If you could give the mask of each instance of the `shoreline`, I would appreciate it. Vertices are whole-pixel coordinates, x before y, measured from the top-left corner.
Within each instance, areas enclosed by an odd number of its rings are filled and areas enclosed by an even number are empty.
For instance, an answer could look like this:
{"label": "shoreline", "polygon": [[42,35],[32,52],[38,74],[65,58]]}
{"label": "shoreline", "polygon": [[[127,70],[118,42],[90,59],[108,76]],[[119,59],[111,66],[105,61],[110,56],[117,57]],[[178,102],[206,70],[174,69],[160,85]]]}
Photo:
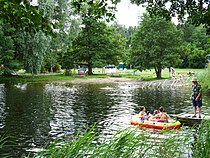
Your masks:
{"label": "shoreline", "polygon": [[51,82],[58,83],[64,83],[62,82],[75,84],[88,83],[94,83],[98,84],[107,83],[112,83],[127,82],[139,82],[138,80],[130,78],[126,78],[122,77],[124,78],[110,77],[106,77],[108,78],[77,78],[69,80],[61,80],[53,81]]}

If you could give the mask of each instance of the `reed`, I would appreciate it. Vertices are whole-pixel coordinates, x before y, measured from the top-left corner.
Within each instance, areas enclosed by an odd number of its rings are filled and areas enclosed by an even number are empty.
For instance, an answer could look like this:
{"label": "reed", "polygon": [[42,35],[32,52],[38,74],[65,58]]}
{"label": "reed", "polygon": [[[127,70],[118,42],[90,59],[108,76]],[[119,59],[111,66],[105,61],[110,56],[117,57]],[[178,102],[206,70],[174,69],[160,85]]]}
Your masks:
{"label": "reed", "polygon": [[208,95],[210,95],[210,66],[203,72],[198,74],[198,77],[202,85],[203,92]]}
{"label": "reed", "polygon": [[37,157],[58,158],[56,157],[62,158],[66,157],[71,158],[75,157],[80,158],[88,157],[93,158],[137,158],[141,157],[146,158],[152,158],[150,157],[160,158],[183,157],[192,152],[186,153],[186,150],[191,152],[192,133],[192,129],[188,129],[184,128],[180,130],[161,131],[155,134],[149,133],[146,131],[137,129],[139,128],[133,129],[129,128],[127,129],[118,131],[111,139],[102,139],[97,136],[93,134],[92,130],[86,132],[82,135],[78,134],[75,140],[62,142],[63,141],[55,141],[49,144],[46,149],[33,156]]}
{"label": "reed", "polygon": [[9,146],[8,143],[8,137],[7,137],[4,135],[0,135],[0,149],[1,153],[0,151],[0,157],[5,158],[10,158],[11,156],[9,152],[4,149]]}
{"label": "reed", "polygon": [[195,135],[195,143],[193,147],[193,157],[198,158],[209,158],[210,156],[210,120],[207,120],[203,122],[197,132],[199,134]]}

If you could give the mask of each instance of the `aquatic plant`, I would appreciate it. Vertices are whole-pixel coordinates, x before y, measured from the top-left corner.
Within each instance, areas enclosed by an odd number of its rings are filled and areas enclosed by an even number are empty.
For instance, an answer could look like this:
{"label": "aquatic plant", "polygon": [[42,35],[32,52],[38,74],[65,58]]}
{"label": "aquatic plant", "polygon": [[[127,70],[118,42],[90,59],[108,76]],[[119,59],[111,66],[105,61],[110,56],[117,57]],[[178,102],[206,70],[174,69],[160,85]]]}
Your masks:
{"label": "aquatic plant", "polygon": [[206,70],[205,72],[201,73],[199,73],[198,77],[202,85],[203,92],[208,95],[210,95],[210,65]]}
{"label": "aquatic plant", "polygon": [[194,147],[193,150],[193,157],[198,158],[209,158],[210,156],[210,120],[208,120],[204,121],[201,125],[199,129],[198,127],[197,135],[195,135],[195,143],[193,147]]}
{"label": "aquatic plant", "polygon": [[1,153],[0,151],[0,157],[4,158],[8,158],[11,157],[10,153],[6,152],[8,151],[4,151],[4,148],[8,146],[7,144],[8,140],[8,139],[9,138],[4,135],[0,135],[0,149]]}
{"label": "aquatic plant", "polygon": [[[186,155],[186,151],[184,149],[190,150],[190,143],[191,133],[191,129],[176,130],[166,131],[159,131],[154,134],[138,128],[134,129],[129,128],[127,129],[118,131],[111,139],[100,138],[94,134],[91,130],[82,135],[78,134],[74,140],[62,142],[57,140],[49,144],[46,149],[34,155],[34,157],[46,157],[51,158],[58,157],[62,158],[66,157],[71,158],[75,157],[80,158],[88,157],[93,158],[97,157],[98,158],[117,158],[121,157],[126,158],[136,158],[140,157],[149,158],[154,157],[158,158],[169,157],[183,157],[183,155]],[[188,146],[185,145],[188,144]]]}

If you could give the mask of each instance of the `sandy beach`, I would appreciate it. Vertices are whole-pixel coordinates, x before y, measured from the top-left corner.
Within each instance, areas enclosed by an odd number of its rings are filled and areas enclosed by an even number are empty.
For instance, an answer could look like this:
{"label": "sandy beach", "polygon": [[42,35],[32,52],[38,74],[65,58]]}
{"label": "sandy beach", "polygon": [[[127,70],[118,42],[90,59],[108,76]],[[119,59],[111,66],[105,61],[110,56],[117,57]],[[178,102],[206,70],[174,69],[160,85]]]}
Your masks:
{"label": "sandy beach", "polygon": [[65,81],[67,80],[61,81],[62,80],[58,81],[55,82],[63,82],[75,84],[88,83],[112,83],[127,82],[138,82],[138,80],[130,78],[126,78],[120,77],[121,78],[115,77],[109,77],[105,78],[76,78],[71,80]]}

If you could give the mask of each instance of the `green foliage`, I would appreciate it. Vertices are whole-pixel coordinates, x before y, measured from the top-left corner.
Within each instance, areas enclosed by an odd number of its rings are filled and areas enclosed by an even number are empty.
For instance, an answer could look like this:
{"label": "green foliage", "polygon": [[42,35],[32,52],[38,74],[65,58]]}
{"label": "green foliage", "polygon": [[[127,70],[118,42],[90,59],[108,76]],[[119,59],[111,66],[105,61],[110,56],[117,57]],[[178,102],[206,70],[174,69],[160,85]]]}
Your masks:
{"label": "green foliage", "polygon": [[8,24],[3,24],[1,21],[0,24],[0,39],[1,37],[0,44],[0,66],[1,66],[0,70],[0,74],[2,74],[6,75],[10,74],[15,70],[18,68],[19,68],[19,64],[17,60],[14,56],[15,54],[14,47],[14,43],[13,36],[15,29]]}
{"label": "green foliage", "polygon": [[89,17],[91,16],[92,18],[104,20],[104,19],[108,22],[113,21],[115,17],[114,12],[115,12],[117,3],[121,1],[119,0],[105,0],[101,1],[95,0],[73,0],[71,3],[74,7],[77,13],[81,15],[84,19],[84,17]]}
{"label": "green foliage", "polygon": [[[0,65],[4,61],[5,69],[0,69],[11,73],[11,72],[15,70],[20,68],[21,64],[29,72],[33,74],[39,73],[41,65],[44,69],[45,65],[50,65],[50,69],[55,66],[59,62],[61,62],[63,55],[71,45],[72,41],[77,35],[79,30],[80,30],[79,26],[80,24],[78,16],[75,15],[75,10],[71,7],[70,1],[62,0],[37,1],[37,4],[33,4],[27,0],[22,1],[6,0],[1,0],[0,3],[0,15],[1,28],[0,33],[3,39],[1,45],[5,42],[8,44],[1,48],[4,49],[4,53],[5,54],[1,53],[0,60]],[[3,28],[4,24],[6,29]]]}
{"label": "green foliage", "polygon": [[196,158],[209,158],[210,154],[210,149],[209,151],[210,147],[210,120],[207,120],[203,122],[198,130],[198,135],[196,135],[194,147],[193,152],[193,157]]}
{"label": "green foliage", "polygon": [[163,67],[166,67],[174,65],[180,62],[179,60],[180,54],[180,50],[182,43],[182,32],[179,30],[177,30],[176,26],[170,22],[160,17],[155,17],[151,18],[146,15],[145,14],[142,22],[135,32],[132,40],[131,51],[132,54],[131,59],[133,64],[140,71],[154,67],[156,72],[157,78],[161,78],[161,72]]}
{"label": "green foliage", "polygon": [[121,55],[121,59],[120,62],[123,62],[127,64],[125,65],[129,65],[130,63],[130,54],[129,50],[131,45],[131,40],[136,28],[137,27],[131,27],[131,26],[127,28],[123,25],[120,25],[116,23],[115,23],[111,26],[114,27],[121,36],[121,37],[125,38],[126,42],[125,47],[125,51],[120,53],[123,55]]}
{"label": "green foliage", "polygon": [[18,44],[21,46],[18,48],[18,52],[21,54],[24,67],[27,71],[33,74],[36,74],[40,72],[42,63],[44,58],[44,55],[49,46],[50,42],[50,37],[45,35],[42,31],[36,32],[35,34],[27,32],[24,31],[24,30],[21,32],[19,32],[18,39]]}
{"label": "green foliage", "polygon": [[52,31],[51,26],[50,28],[50,23],[52,23],[52,21],[50,21],[43,17],[42,12],[39,12],[38,8],[35,6],[31,5],[29,1],[27,0],[21,1],[23,0],[10,0],[12,1],[5,0],[1,0],[0,3],[0,9],[1,7],[0,13],[1,17],[0,20],[4,22],[5,23],[9,23],[15,28],[18,30],[21,29],[27,30],[29,32],[36,32],[37,30],[41,30],[45,32]]}
{"label": "green foliage", "polygon": [[181,0],[137,0],[131,0],[131,2],[137,4],[137,5],[144,4],[142,5],[146,6],[147,10],[151,15],[160,16],[166,18],[167,20],[171,20],[171,18],[176,16],[178,15],[179,20],[182,21],[183,21],[186,16],[184,15],[187,15],[189,20],[194,24],[198,25],[203,24],[206,26],[210,34],[210,17],[209,0],[198,0],[200,1],[193,0],[189,0],[185,1]]}
{"label": "green foliage", "polygon": [[36,154],[34,157],[80,157],[85,157],[96,158],[94,157],[103,158],[120,158],[118,157],[129,158],[142,157],[147,158],[154,157],[159,158],[178,157],[182,157],[186,156],[186,152],[192,149],[193,153],[193,157],[201,158],[203,156],[208,158],[209,150],[209,123],[203,123],[199,129],[198,133],[196,133],[197,139],[193,141],[194,148],[191,148],[192,139],[192,135],[195,131],[192,129],[183,128],[179,130],[163,131],[157,131],[155,135],[147,131],[136,129],[137,130],[131,129],[119,130],[111,139],[100,138],[94,134],[93,129],[87,131],[83,134],[79,133],[74,140],[69,141],[65,141],[57,140],[49,144],[46,149]]}
{"label": "green foliage", "polygon": [[200,83],[201,81],[203,93],[208,94],[206,95],[210,95],[210,67],[209,65],[205,72],[199,74],[198,76]]}
{"label": "green foliage", "polygon": [[67,50],[71,48],[72,44],[72,41],[76,38],[78,33],[80,30],[79,25],[81,24],[81,20],[75,15],[75,11],[72,7],[70,1],[62,0],[52,0],[48,1],[39,1],[39,11],[43,13],[43,17],[47,18],[49,21],[53,21],[53,25],[50,26],[55,29],[54,30],[54,35],[52,39],[51,37],[51,42],[44,55],[43,66],[44,68],[45,66],[47,70],[52,72],[55,68],[56,64],[60,64],[64,66],[63,61],[66,60],[66,54]]}
{"label": "green foliage", "polygon": [[10,151],[6,151],[5,148],[7,148],[11,145],[8,144],[11,143],[11,144],[13,143],[9,141],[9,137],[7,137],[3,134],[4,135],[0,135],[0,149],[1,153],[0,151],[0,157],[6,158],[10,158],[11,157],[11,153],[8,152]]}
{"label": "green foliage", "polygon": [[209,52],[210,43],[209,43],[208,39],[210,38],[209,35],[206,35],[206,29],[201,25],[197,27],[195,27],[195,26],[188,23],[188,22],[183,25],[179,26],[179,27],[184,33],[184,38],[185,42],[182,48],[183,48],[182,51],[181,58],[183,61],[181,65],[178,65],[178,67],[184,67],[184,68],[188,67],[195,68],[204,68],[206,63],[205,62],[205,57]]}
{"label": "green foliage", "polygon": [[83,19],[84,28],[82,28],[82,30],[79,35],[73,43],[73,52],[74,56],[73,57],[76,62],[86,62],[88,66],[88,74],[92,76],[92,67],[94,63],[94,61],[100,61],[104,63],[105,64],[117,64],[121,54],[124,50],[125,40],[117,33],[115,29],[107,26],[104,22],[100,22],[96,19],[94,18],[91,17]]}

